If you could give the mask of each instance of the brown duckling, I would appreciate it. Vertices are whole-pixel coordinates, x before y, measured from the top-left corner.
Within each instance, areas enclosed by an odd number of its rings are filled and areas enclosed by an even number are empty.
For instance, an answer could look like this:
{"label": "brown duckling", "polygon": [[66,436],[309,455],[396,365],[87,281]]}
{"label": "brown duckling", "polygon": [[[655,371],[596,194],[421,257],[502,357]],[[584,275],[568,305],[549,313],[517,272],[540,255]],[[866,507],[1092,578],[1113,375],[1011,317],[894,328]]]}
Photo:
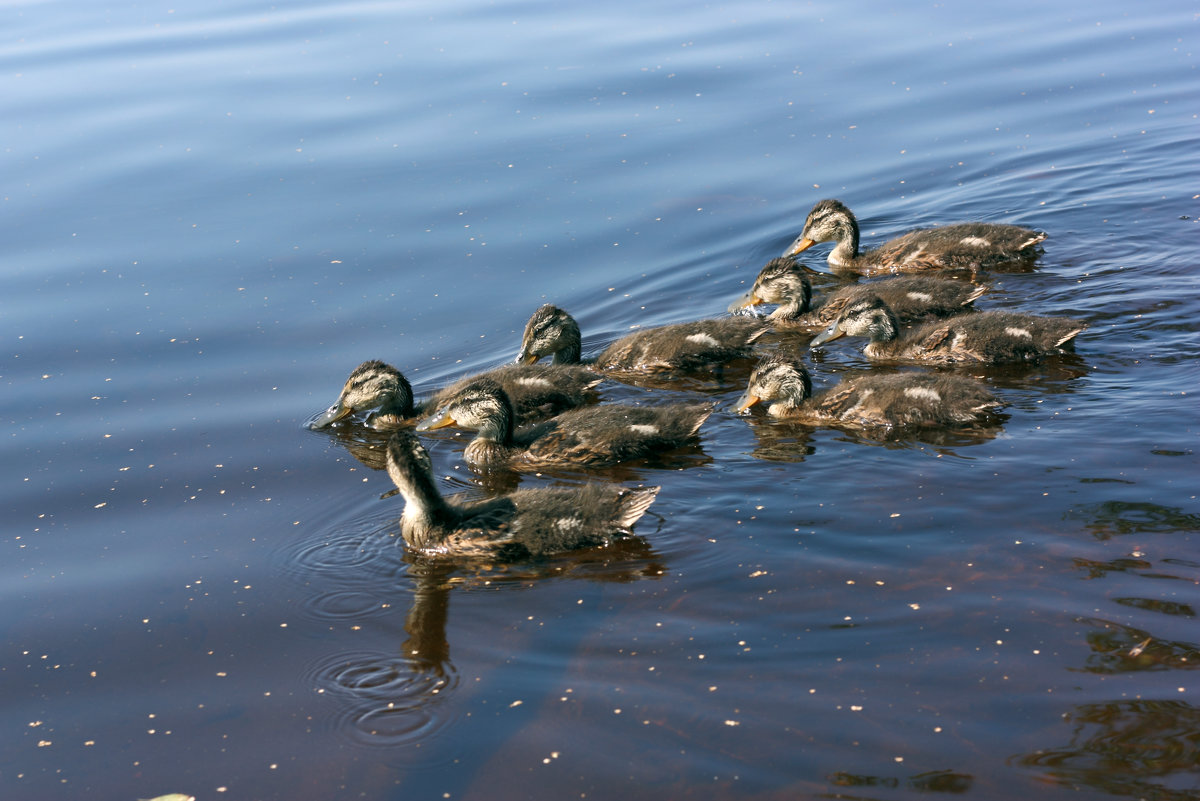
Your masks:
{"label": "brown duckling", "polygon": [[405,429],[392,433],[387,444],[387,471],[406,503],[399,523],[408,548],[430,557],[490,557],[508,560],[535,557],[566,550],[605,545],[614,537],[626,534],[654,501],[659,487],[629,489],[596,482],[579,488],[547,488],[519,490],[497,498],[470,502],[444,498],[435,484],[430,457],[415,435]]}
{"label": "brown duckling", "polygon": [[1082,321],[1069,318],[1045,317],[1005,311],[976,312],[931,322],[903,331],[893,311],[878,296],[869,296],[848,304],[839,317],[809,344],[815,347],[847,335],[870,337],[863,354],[876,360],[918,361],[928,363],[978,362],[993,363],[1035,361],[1046,355],[1058,352],[1087,326]]}
{"label": "brown duckling", "polygon": [[465,449],[464,457],[469,464],[484,467],[532,468],[557,465],[607,466],[679,447],[693,441],[699,428],[713,411],[707,406],[677,404],[648,407],[617,404],[606,404],[569,411],[536,425],[514,432],[512,404],[502,387],[494,380],[483,378],[472,382],[416,427],[419,432],[452,426],[475,430],[477,434]]}
{"label": "brown duckling", "polygon": [[751,290],[732,304],[728,310],[733,312],[766,303],[779,305],[765,319],[778,328],[812,329],[825,327],[835,320],[847,304],[873,294],[885,301],[901,321],[961,313],[986,291],[986,286],[924,275],[898,276],[865,284],[843,286],[825,296],[815,309],[810,309],[811,285],[804,272],[805,268],[789,256],[770,260],[760,272]]}
{"label": "brown duckling", "polygon": [[859,225],[851,211],[838,200],[828,199],[817,202],[807,217],[801,234],[785,251],[784,256],[795,255],[818,243],[832,240],[837,243],[828,256],[828,263],[836,270],[849,271],[864,275],[932,269],[961,269],[974,271],[1012,262],[1031,261],[1040,253],[1039,244],[1047,238],[1046,233],[1014,225],[977,222],[968,222],[911,231],[867,252],[859,253]]}
{"label": "brown duckling", "polygon": [[[649,328],[625,336],[608,346],[592,363],[597,369],[636,372],[657,372],[703,368],[749,355],[752,343],[771,329],[761,322],[744,316],[696,321]],[[581,336],[578,324],[570,314],[549,303],[536,310],[526,325],[517,362],[532,363],[545,356],[553,355],[553,364],[578,364],[581,360]]]}
{"label": "brown duckling", "polygon": [[830,390],[813,398],[811,378],[802,364],[777,352],[766,357],[754,368],[746,391],[737,403],[737,412],[744,412],[760,402],[767,404],[767,413],[774,417],[795,419],[812,425],[829,425],[889,431],[915,427],[974,425],[1001,405],[984,384],[970,377],[920,372],[864,375],[846,379]]}
{"label": "brown duckling", "polygon": [[[368,419],[368,424],[377,429],[407,424],[411,419],[441,406],[475,378],[465,378],[440,391],[423,403],[415,405],[411,384],[397,369],[381,361],[371,360],[362,363],[350,374],[337,400],[329,409],[310,424],[312,428],[322,428],[357,411],[377,409]],[[518,422],[525,423],[583,405],[592,397],[591,390],[602,380],[585,368],[562,365],[505,365],[483,374],[500,382],[512,399]]]}

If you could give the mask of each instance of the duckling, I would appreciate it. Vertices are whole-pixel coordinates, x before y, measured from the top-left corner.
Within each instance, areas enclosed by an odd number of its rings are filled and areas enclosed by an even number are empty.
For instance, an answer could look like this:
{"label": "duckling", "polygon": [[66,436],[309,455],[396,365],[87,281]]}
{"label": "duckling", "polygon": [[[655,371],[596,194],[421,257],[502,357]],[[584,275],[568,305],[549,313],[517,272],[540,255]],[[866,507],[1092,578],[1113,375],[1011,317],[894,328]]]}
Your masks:
{"label": "duckling", "polygon": [[847,335],[870,337],[863,353],[870,359],[948,363],[968,361],[990,363],[1035,361],[1046,355],[1058,352],[1086,328],[1086,324],[1076,319],[1048,317],[1001,311],[977,312],[926,323],[903,333],[893,311],[878,296],[869,296],[850,303],[827,329],[812,340],[810,346],[815,347]]}
{"label": "duckling", "polygon": [[[593,365],[600,370],[644,372],[697,369],[749,355],[751,344],[771,329],[760,322],[746,317],[730,317],[667,325],[637,331],[614,342],[594,360]],[[526,324],[517,363],[533,363],[544,356],[553,355],[553,364],[578,364],[581,360],[581,336],[578,324],[566,311],[547,303],[535,312]]]}
{"label": "duckling", "polygon": [[406,503],[399,522],[407,547],[430,557],[491,557],[508,560],[542,556],[555,552],[607,544],[613,538],[627,533],[654,501],[660,487],[629,489],[596,482],[579,488],[546,488],[521,490],[493,499],[470,502],[444,498],[435,484],[430,457],[415,435],[406,430],[396,430],[387,442],[387,472]]}
{"label": "duckling", "polygon": [[772,417],[791,418],[815,425],[838,425],[858,428],[893,431],[911,427],[954,426],[979,423],[986,414],[999,408],[999,402],[981,382],[964,376],[912,372],[889,374],[872,374],[846,379],[829,391],[813,398],[811,378],[802,364],[780,353],[775,353],[762,359],[752,373],[746,391],[736,404],[737,412],[745,412],[760,401],[768,404],[767,411]]}
{"label": "duckling", "polygon": [[[368,424],[376,428],[389,428],[407,424],[416,416],[439,407],[474,379],[465,378],[440,391],[423,403],[415,406],[411,384],[397,369],[381,361],[371,360],[362,363],[352,371],[335,403],[309,425],[313,428],[322,428],[357,411],[376,408],[368,419]],[[501,382],[513,400],[518,421],[525,423],[583,405],[591,396],[590,392],[602,379],[584,368],[560,365],[504,365],[485,374]]]}
{"label": "duckling", "polygon": [[778,308],[765,318],[776,327],[808,329],[824,327],[836,319],[849,303],[871,294],[877,295],[887,303],[901,320],[910,320],[928,316],[945,316],[962,312],[987,290],[983,285],[926,276],[899,276],[866,284],[841,287],[828,295],[815,309],[810,311],[811,284],[803,272],[805,268],[790,257],[774,258],[762,268],[751,290],[729,306],[730,313],[765,303],[778,304]]}
{"label": "duckling", "polygon": [[418,432],[453,426],[476,430],[477,435],[465,448],[464,457],[469,464],[483,467],[506,466],[516,468],[561,465],[607,466],[679,447],[693,440],[699,428],[713,411],[707,406],[677,404],[651,407],[609,404],[569,411],[547,421],[514,433],[512,404],[502,387],[494,380],[483,378],[471,383],[429,417],[417,424]]}
{"label": "duckling", "polygon": [[1047,238],[1046,233],[1014,225],[977,222],[960,223],[909,232],[865,253],[859,253],[859,225],[853,213],[837,199],[818,201],[807,217],[801,234],[785,251],[784,256],[799,254],[817,243],[833,240],[837,243],[828,256],[828,263],[836,270],[846,270],[865,275],[933,269],[968,269],[973,271],[990,268],[1008,262],[1031,261],[1040,253],[1039,244]]}

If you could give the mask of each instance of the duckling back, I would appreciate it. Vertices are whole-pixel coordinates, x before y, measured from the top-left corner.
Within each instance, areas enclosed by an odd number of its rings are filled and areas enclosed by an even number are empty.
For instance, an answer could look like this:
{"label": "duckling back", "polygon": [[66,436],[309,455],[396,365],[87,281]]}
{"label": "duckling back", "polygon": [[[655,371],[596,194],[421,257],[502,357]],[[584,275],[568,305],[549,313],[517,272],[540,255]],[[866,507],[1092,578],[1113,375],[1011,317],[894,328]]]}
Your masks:
{"label": "duckling back", "polygon": [[999,407],[999,402],[986,386],[977,380],[962,376],[907,372],[892,374],[876,374],[847,379],[832,389],[812,400],[806,411],[821,419],[871,428],[899,429],[914,426],[939,426],[971,424],[979,421],[982,415]]}
{"label": "duckling back", "polygon": [[433,411],[443,406],[473,383],[483,378],[493,379],[504,389],[511,401],[516,423],[523,424],[537,421],[583,405],[595,399],[594,389],[603,379],[583,366],[562,364],[510,364],[493,369],[480,376],[468,376],[441,390],[422,405],[422,411]]}
{"label": "duckling back", "polygon": [[504,532],[501,537],[487,536],[488,541],[501,556],[512,559],[544,556],[552,553],[608,545],[613,538],[627,532],[645,513],[657,496],[658,486],[632,489],[592,482],[577,489],[538,489],[520,490],[496,500],[483,502],[463,509],[463,527],[494,532],[501,520]]}
{"label": "duckling back", "polygon": [[633,333],[616,341],[596,358],[596,367],[606,370],[654,372],[697,369],[750,355],[750,346],[770,329],[759,321],[745,317],[731,317],[698,321],[662,326]]}
{"label": "duckling back", "polygon": [[602,466],[644,457],[683,446],[694,440],[700,427],[711,414],[712,408],[705,406],[677,404],[653,407],[610,404],[566,413],[517,436],[518,442],[528,442],[524,460],[537,464],[584,464]]}
{"label": "duckling back", "polygon": [[1048,355],[1059,352],[1087,327],[1077,319],[1039,316],[1013,312],[990,311],[954,317],[920,326],[909,335],[890,343],[870,343],[865,351],[869,357],[895,358],[942,362],[977,361],[986,363],[1027,362],[1037,361]]}

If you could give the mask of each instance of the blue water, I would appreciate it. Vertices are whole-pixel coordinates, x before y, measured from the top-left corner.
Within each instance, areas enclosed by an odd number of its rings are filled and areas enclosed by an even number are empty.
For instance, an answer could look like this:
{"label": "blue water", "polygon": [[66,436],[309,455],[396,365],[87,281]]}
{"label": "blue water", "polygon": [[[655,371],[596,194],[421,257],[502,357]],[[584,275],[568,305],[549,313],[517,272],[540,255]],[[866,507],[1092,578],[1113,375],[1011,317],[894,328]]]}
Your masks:
{"label": "blue water", "polygon": [[[68,0],[8,4],[0,14],[0,202],[2,495],[6,523],[0,577],[1,798],[146,798],[177,791],[208,799],[451,798],[906,798],[937,791],[972,798],[1200,798],[1195,616],[1200,603],[1197,405],[1198,32],[1194,10],[1177,3],[948,4],[908,9],[865,3],[567,6],[545,3],[96,4]],[[651,390],[605,384],[605,400],[707,397],[720,408],[702,431],[701,452],[601,476],[664,488],[634,537],[612,548],[489,570],[435,570],[404,555],[389,481],[333,435],[303,430],[360,361],[379,357],[401,368],[420,392],[513,358],[528,314],[550,300],[578,317],[589,351],[635,327],[718,315],[795,236],[808,209],[821,197],[839,197],[858,213],[866,246],[917,226],[976,219],[1025,224],[1051,233],[1036,271],[993,274],[980,306],[1084,318],[1076,352],[1034,368],[973,369],[1006,403],[1004,425],[989,438],[917,437],[888,442],[733,415],[746,373]],[[488,492],[461,461],[461,436],[428,440],[444,491]],[[868,366],[852,339],[807,359],[819,389]],[[572,483],[574,476],[526,476],[523,485]],[[806,262],[824,270],[825,245]]]}

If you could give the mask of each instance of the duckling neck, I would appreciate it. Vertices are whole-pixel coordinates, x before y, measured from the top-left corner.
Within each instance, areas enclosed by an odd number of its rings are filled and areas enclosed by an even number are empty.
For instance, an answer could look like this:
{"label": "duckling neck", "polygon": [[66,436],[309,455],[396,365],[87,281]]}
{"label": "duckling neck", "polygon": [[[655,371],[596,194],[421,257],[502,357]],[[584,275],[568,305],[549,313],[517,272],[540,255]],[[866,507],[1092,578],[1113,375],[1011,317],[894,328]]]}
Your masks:
{"label": "duckling neck", "polygon": [[811,386],[805,377],[797,375],[786,380],[780,388],[778,395],[774,398],[768,407],[768,414],[775,417],[786,417],[794,415],[811,395]]}
{"label": "duckling neck", "polygon": [[400,487],[400,492],[406,502],[400,521],[402,534],[408,546],[418,549],[427,549],[436,547],[445,541],[449,531],[453,529],[458,517],[434,485],[432,476],[422,476]]}
{"label": "duckling neck", "polygon": [[369,422],[373,427],[388,426],[396,426],[415,415],[412,394],[396,393],[385,397],[377,410],[370,415]]}
{"label": "duckling neck", "polygon": [[478,436],[469,443],[464,450],[464,458],[470,464],[484,466],[497,464],[509,460],[514,452],[515,448],[482,436]]}
{"label": "duckling neck", "polygon": [[512,417],[511,413],[504,413],[507,409],[503,409],[498,413],[484,421],[477,430],[476,436],[463,452],[469,463],[486,464],[504,460],[510,456],[515,447]]}
{"label": "duckling neck", "polygon": [[567,343],[564,347],[555,352],[553,358],[553,364],[578,365],[581,361],[581,342],[577,340]]}
{"label": "duckling neck", "polygon": [[851,219],[838,220],[833,237],[837,243],[829,255],[827,260],[830,265],[836,267],[850,267],[859,257],[860,232],[856,222]]}
{"label": "duckling neck", "polygon": [[858,236],[856,230],[851,238],[840,240],[830,253],[828,257],[828,262],[831,266],[838,267],[848,267],[852,266],[859,256],[858,245]]}
{"label": "duckling neck", "polygon": [[863,352],[868,356],[874,358],[888,358],[902,351],[905,346],[901,340],[898,320],[890,310],[886,313],[879,313],[873,319],[869,329],[869,341]]}
{"label": "duckling neck", "polygon": [[779,321],[788,322],[797,320],[810,309],[806,298],[793,298],[785,303],[781,304],[772,312],[766,318],[771,321]]}

